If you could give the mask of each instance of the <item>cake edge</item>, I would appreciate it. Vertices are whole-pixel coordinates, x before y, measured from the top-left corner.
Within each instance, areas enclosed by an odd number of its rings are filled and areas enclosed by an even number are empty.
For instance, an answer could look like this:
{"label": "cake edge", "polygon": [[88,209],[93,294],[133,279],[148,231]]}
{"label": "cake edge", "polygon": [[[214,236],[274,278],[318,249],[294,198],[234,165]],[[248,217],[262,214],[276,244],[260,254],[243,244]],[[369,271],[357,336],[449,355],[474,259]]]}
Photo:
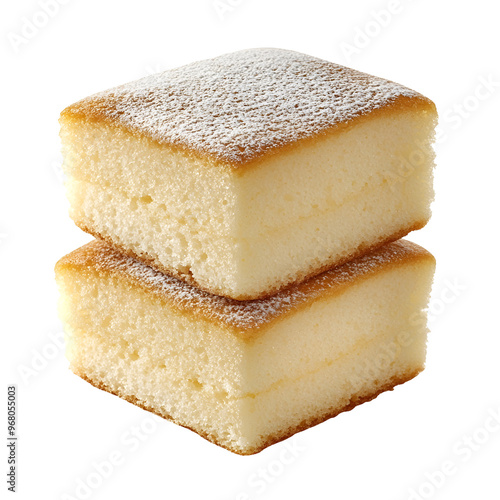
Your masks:
{"label": "cake edge", "polygon": [[70,367],[74,374],[78,376],[94,387],[109,393],[142,409],[150,412],[168,421],[170,421],[197,434],[206,440],[237,455],[248,456],[256,454],[262,451],[266,448],[285,440],[298,433],[306,430],[335,417],[342,413],[349,411],[362,404],[371,401],[384,392],[392,391],[396,387],[405,383],[413,379],[425,369],[425,365],[416,369],[408,370],[402,375],[393,375],[388,382],[374,391],[363,395],[361,390],[358,394],[351,396],[349,403],[346,405],[332,409],[320,415],[303,420],[302,422],[279,433],[269,436],[265,442],[258,446],[244,451],[229,447],[208,434],[178,422],[168,414],[163,414],[140,400],[134,396],[126,396],[112,390],[104,383],[98,380],[94,380],[88,377],[83,373],[78,371],[75,367]]}
{"label": "cake edge", "polygon": [[353,117],[346,121],[333,123],[328,127],[318,131],[313,135],[307,136],[266,150],[246,160],[237,161],[227,158],[219,157],[215,154],[195,149],[183,144],[162,141],[155,138],[143,131],[135,130],[105,115],[96,114],[91,102],[87,103],[87,108],[83,111],[74,111],[72,107],[93,96],[87,97],[68,106],[60,113],[59,123],[61,127],[70,127],[76,123],[88,123],[94,125],[99,125],[118,129],[132,137],[137,137],[145,139],[155,145],[166,149],[172,154],[183,154],[189,158],[193,158],[209,166],[226,169],[236,174],[242,174],[250,168],[256,167],[278,155],[289,153],[298,148],[312,146],[317,142],[347,131],[363,122],[399,112],[424,112],[433,114],[435,124],[438,117],[437,108],[433,100],[417,92],[415,96],[400,95],[382,106]]}
{"label": "cake edge", "polygon": [[76,272],[89,275],[96,279],[100,277],[116,277],[129,286],[153,295],[154,300],[158,300],[182,314],[187,314],[211,323],[229,332],[244,342],[254,341],[272,325],[318,300],[326,300],[347,289],[354,283],[359,283],[377,274],[411,262],[427,261],[435,267],[435,258],[430,252],[416,244],[406,240],[399,240],[388,244],[368,254],[331,269],[309,280],[293,286],[266,299],[247,301],[238,301],[207,293],[153,268],[136,259],[127,256],[114,247],[101,240],[96,239],[61,258],[55,266],[56,281],[69,279],[68,274]]}
{"label": "cake edge", "polygon": [[177,279],[210,294],[241,302],[253,300],[264,300],[286,290],[304,283],[330,270],[341,266],[366,255],[386,245],[402,239],[410,233],[426,226],[430,219],[430,215],[425,219],[420,220],[393,233],[376,243],[359,245],[355,251],[338,260],[330,259],[323,265],[304,272],[291,281],[269,288],[257,295],[236,294],[230,295],[218,288],[209,288],[200,284],[191,274],[180,273],[175,269],[165,267],[154,259],[144,255],[140,255],[113,240],[113,238],[102,235],[98,230],[91,229],[85,222],[75,220],[75,225],[85,232],[117,249],[123,254],[131,258],[136,259],[146,265],[166,275]]}

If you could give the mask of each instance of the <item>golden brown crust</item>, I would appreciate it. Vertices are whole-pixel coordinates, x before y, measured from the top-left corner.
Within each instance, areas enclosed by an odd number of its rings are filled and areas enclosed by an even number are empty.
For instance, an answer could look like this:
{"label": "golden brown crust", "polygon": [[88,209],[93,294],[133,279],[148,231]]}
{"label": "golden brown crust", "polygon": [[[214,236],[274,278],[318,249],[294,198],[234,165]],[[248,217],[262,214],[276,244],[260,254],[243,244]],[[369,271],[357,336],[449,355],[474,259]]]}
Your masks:
{"label": "golden brown crust", "polygon": [[95,240],[62,258],[56,265],[56,273],[63,273],[67,270],[72,269],[78,272],[117,277],[152,294],[170,306],[185,313],[190,313],[229,328],[236,335],[243,339],[254,338],[262,328],[316,300],[342,292],[354,283],[408,262],[425,260],[434,262],[433,256],[423,248],[409,241],[401,240],[386,245],[370,253],[327,271],[311,279],[291,287],[265,299],[240,301],[210,294],[154,269],[135,259],[125,255],[103,241]]}
{"label": "golden brown crust", "polygon": [[397,386],[402,384],[416,377],[424,368],[412,371],[407,371],[404,375],[392,377],[388,383],[371,393],[359,393],[353,396],[348,404],[340,408],[333,408],[323,414],[312,417],[291,428],[287,429],[276,435],[269,436],[265,442],[259,446],[253,449],[244,451],[232,448],[221,442],[216,437],[190,427],[178,422],[172,417],[165,412],[160,412],[144,403],[134,396],[122,395],[112,390],[103,382],[91,379],[84,374],[79,372],[73,368],[75,374],[95,387],[102,390],[119,397],[141,408],[173,422],[196,433],[205,439],[236,454],[243,455],[252,455],[258,453],[268,447],[284,440],[299,432],[306,430],[325,421],[335,417],[341,413],[352,410],[359,405],[372,400],[382,393],[392,390]]}
{"label": "golden brown crust", "polygon": [[89,228],[89,226],[80,221],[75,221],[75,224],[84,231],[118,249],[125,255],[137,259],[147,265],[169,276],[176,278],[205,292],[238,301],[262,300],[270,297],[289,288],[302,283],[334,267],[340,266],[375,250],[386,244],[399,240],[411,232],[422,228],[427,224],[428,220],[422,221],[418,221],[384,238],[380,241],[370,245],[366,244],[359,245],[357,249],[340,260],[335,260],[331,259],[325,264],[318,268],[304,272],[303,274],[296,277],[293,283],[288,283],[270,288],[255,296],[241,295],[229,297],[224,290],[213,288],[209,289],[196,281],[192,274],[187,274],[178,272],[174,269],[167,268],[145,254],[138,255],[132,251],[121,245],[109,237],[103,236],[99,231]]}
{"label": "golden brown crust", "polygon": [[131,129],[97,112],[90,103],[85,111],[73,111],[73,104],[61,112],[60,122],[61,126],[71,127],[78,123],[85,123],[110,127],[118,129],[130,137],[140,137],[160,146],[174,154],[182,154],[189,158],[193,158],[213,167],[222,168],[228,168],[236,174],[241,174],[252,168],[257,167],[270,158],[275,155],[290,153],[295,149],[312,146],[317,142],[349,130],[368,121],[405,112],[415,112],[430,113],[437,117],[437,110],[434,102],[423,96],[415,98],[400,96],[381,108],[374,109],[369,113],[354,117],[348,121],[337,123],[328,128],[310,136],[300,138],[295,141],[287,143],[268,149],[263,153],[245,161],[234,161],[224,160],[181,144],[167,143],[157,140],[143,132]]}
{"label": "golden brown crust", "polygon": [[146,137],[163,146],[218,165],[237,169],[260,163],[267,157],[331,134],[337,133],[382,114],[404,111],[436,113],[435,105],[426,97],[399,84],[303,54],[279,49],[252,49],[198,62],[133,82],[96,94],[67,107],[61,114],[61,123],[70,126],[76,122],[92,122],[120,128],[131,134]]}

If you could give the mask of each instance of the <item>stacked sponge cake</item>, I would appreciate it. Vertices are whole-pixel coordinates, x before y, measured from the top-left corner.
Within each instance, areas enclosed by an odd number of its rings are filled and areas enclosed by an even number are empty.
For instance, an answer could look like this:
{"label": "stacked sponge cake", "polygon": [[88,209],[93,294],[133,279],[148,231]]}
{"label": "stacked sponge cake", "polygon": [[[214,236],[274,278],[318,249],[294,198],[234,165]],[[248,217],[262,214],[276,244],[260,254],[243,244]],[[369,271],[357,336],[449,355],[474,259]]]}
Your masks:
{"label": "stacked sponge cake", "polygon": [[275,49],[255,49],[233,53],[161,73],[93,95],[66,108],[60,116],[68,194],[74,223],[98,239],[62,258],[55,268],[61,292],[60,310],[67,334],[67,353],[72,371],[95,385],[188,428],[235,453],[250,454],[354,406],[415,376],[424,367],[426,328],[418,317],[426,307],[435,261],[426,250],[398,238],[425,225],[431,213],[433,157],[432,142],[436,113],[434,104],[424,96],[398,84],[299,53]]}

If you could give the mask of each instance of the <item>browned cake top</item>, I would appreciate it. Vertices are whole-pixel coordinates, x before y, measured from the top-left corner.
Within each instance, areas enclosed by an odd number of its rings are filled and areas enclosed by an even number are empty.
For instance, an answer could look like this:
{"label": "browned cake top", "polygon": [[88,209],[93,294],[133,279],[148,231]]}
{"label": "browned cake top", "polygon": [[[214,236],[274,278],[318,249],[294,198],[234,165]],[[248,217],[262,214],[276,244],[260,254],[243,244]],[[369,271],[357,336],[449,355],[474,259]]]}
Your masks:
{"label": "browned cake top", "polygon": [[234,328],[244,335],[267,324],[283,315],[319,298],[339,291],[351,284],[391,266],[422,258],[434,260],[432,255],[421,247],[408,241],[402,240],[388,244],[377,250],[317,276],[305,282],[291,287],[265,299],[239,301],[211,294],[158,271],[133,258],[124,255],[103,241],[96,240],[63,257],[56,266],[57,271],[70,268],[116,276],[155,294],[177,309],[188,312],[193,312],[205,318]]}
{"label": "browned cake top", "polygon": [[62,114],[62,119],[75,118],[94,119],[121,126],[132,133],[146,136],[158,142],[237,167],[276,151],[299,140],[318,136],[378,109],[391,108],[434,107],[432,102],[417,92],[396,83],[300,53],[286,50],[265,48],[245,50],[198,62],[143,78],[96,94],[79,101],[65,109]]}

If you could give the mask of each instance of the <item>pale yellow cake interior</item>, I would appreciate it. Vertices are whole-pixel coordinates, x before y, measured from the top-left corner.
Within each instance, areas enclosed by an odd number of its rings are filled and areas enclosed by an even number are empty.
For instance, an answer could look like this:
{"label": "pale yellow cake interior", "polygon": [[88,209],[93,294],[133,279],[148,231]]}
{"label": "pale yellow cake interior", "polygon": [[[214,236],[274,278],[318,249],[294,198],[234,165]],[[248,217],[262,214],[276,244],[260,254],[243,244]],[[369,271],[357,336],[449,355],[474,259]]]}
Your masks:
{"label": "pale yellow cake interior", "polygon": [[400,237],[425,225],[430,215],[430,203],[433,197],[432,183],[433,153],[431,146],[436,116],[431,105],[379,111],[340,132],[332,132],[268,156],[257,164],[238,169],[161,145],[146,137],[100,121],[62,117],[62,132],[68,195],[71,205],[71,216],[79,226],[127,251],[149,260],[154,265],[214,293],[240,299],[246,299],[268,295],[285,286],[352,257],[363,250]]}
{"label": "pale yellow cake interior", "polygon": [[426,307],[434,268],[433,257],[424,252],[419,258],[409,258],[390,265],[382,265],[380,255],[366,261],[374,270],[354,278],[351,283],[332,292],[327,289],[312,301],[307,301],[272,320],[253,327],[239,327],[198,312],[174,307],[160,296],[132,283],[122,275],[104,270],[65,264],[57,265],[57,279],[61,290],[60,311],[67,336],[67,354],[72,370],[95,385],[134,402],[193,430],[236,453],[252,454],[272,443],[393,386],[411,378],[423,369],[426,347],[426,328],[421,321],[412,321]]}

